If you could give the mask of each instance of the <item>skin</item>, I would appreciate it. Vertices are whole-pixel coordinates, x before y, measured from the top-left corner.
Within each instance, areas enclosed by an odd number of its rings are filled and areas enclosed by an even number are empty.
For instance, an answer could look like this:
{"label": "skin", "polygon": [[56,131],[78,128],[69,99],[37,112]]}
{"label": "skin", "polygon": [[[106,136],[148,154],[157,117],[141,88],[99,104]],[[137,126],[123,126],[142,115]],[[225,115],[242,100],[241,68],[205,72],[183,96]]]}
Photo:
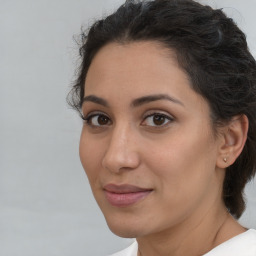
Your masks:
{"label": "skin", "polygon": [[[207,101],[193,90],[187,76],[177,63],[174,53],[155,42],[138,42],[125,44],[110,43],[102,48],[95,56],[90,66],[85,83],[85,100],[82,107],[83,116],[86,120],[83,126],[80,143],[80,158],[89,180],[94,196],[106,219],[109,228],[116,234],[123,237],[136,237],[139,245],[138,255],[174,255],[202,255],[221,243],[245,231],[228,213],[222,200],[222,188],[226,167],[233,162],[240,153],[245,142],[248,123],[245,117],[234,119],[230,125],[221,129],[219,136],[215,136],[210,118],[210,109]],[[103,187],[108,183],[119,184],[129,184],[143,188],[153,189],[151,193],[143,199],[128,207],[118,207],[111,205],[105,197]],[[134,104],[135,100],[150,95],[166,95],[163,99]],[[157,116],[162,115],[162,123],[156,122]],[[173,100],[166,99],[167,95]],[[227,164],[223,159],[228,158]]]}

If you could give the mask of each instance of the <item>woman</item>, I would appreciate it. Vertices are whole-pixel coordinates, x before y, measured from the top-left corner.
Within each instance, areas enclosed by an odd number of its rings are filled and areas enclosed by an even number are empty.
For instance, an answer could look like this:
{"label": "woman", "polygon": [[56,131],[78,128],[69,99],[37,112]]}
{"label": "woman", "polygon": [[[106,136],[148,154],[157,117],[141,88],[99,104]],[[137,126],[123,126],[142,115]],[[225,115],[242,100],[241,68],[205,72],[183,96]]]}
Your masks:
{"label": "woman", "polygon": [[256,64],[247,47],[245,36],[232,20],[226,17],[222,11],[213,9],[190,0],[156,0],[154,1],[128,1],[113,14],[102,20],[97,21],[90,29],[88,35],[83,35],[83,44],[80,50],[82,62],[78,77],[71,93],[71,105],[79,111],[84,121],[80,144],[80,158],[89,180],[94,196],[106,219],[109,228],[118,236],[136,238],[136,242],[123,251],[113,255],[146,256],[205,255],[209,256],[224,255],[256,255],[256,231],[242,227],[237,221],[245,209],[243,191],[246,183],[255,175],[256,131]]}

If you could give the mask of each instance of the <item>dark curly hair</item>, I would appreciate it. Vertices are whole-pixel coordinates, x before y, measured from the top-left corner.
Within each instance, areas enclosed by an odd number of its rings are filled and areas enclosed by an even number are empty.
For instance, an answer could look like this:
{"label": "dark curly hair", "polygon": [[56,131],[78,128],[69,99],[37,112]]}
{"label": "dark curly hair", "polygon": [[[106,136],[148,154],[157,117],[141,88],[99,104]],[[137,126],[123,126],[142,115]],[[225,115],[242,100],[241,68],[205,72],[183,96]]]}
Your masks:
{"label": "dark curly hair", "polygon": [[94,23],[87,32],[82,32],[80,53],[82,60],[75,83],[67,98],[69,104],[80,112],[84,93],[85,78],[91,62],[97,52],[105,45],[111,42],[116,42],[123,44],[138,41],[153,41],[160,42],[163,46],[175,51],[179,65],[187,74],[190,79],[192,88],[206,99],[210,106],[212,122],[215,128],[230,121],[235,115],[245,114],[249,120],[248,138],[242,152],[234,164],[227,168],[223,188],[223,200],[228,210],[235,218],[239,218],[245,209],[245,204],[243,193],[246,183],[255,175],[256,163],[256,63],[249,51],[244,33],[238,28],[234,21],[226,16],[221,9],[213,9],[209,6],[205,6],[191,0],[170,0],[136,1],[130,0],[120,6],[116,12]]}

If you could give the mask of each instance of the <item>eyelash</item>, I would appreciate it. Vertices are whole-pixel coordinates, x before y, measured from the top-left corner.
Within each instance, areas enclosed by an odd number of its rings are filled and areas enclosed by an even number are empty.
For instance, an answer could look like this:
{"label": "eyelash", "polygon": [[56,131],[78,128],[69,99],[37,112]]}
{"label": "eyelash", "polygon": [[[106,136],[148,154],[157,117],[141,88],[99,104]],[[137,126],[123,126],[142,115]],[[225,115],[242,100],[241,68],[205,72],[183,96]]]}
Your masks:
{"label": "eyelash", "polygon": [[[173,117],[159,112],[154,112],[149,114],[148,114],[143,117],[143,121],[141,123],[142,126],[147,126],[157,128],[161,128],[169,125],[174,119]],[[93,114],[89,114],[87,117],[83,117],[82,115],[82,119],[84,120],[85,124],[93,128],[99,128],[108,126],[110,124],[96,125],[92,124],[92,119],[95,117],[103,117],[108,123],[112,124],[111,120],[106,114],[102,113],[91,113]],[[155,117],[159,117],[164,119],[164,124],[156,125],[150,125],[142,124],[149,118],[153,118]]]}
{"label": "eyelash", "polygon": [[[173,120],[174,122],[174,118],[171,116],[161,113],[157,112],[152,112],[154,113],[148,114],[143,118],[142,124],[143,126],[147,126],[157,128],[162,128],[169,125]],[[146,119],[153,118],[159,117],[164,119],[164,123],[159,125],[143,125],[143,123],[144,123]],[[153,121],[154,123],[154,120]]]}
{"label": "eyelash", "polygon": [[91,123],[93,118],[98,116],[99,117],[103,117],[108,119],[109,122],[110,120],[110,118],[106,115],[102,113],[91,113],[93,114],[89,114],[87,117],[83,117],[82,115],[82,118],[87,125],[93,127],[101,127],[106,125],[94,125]]}

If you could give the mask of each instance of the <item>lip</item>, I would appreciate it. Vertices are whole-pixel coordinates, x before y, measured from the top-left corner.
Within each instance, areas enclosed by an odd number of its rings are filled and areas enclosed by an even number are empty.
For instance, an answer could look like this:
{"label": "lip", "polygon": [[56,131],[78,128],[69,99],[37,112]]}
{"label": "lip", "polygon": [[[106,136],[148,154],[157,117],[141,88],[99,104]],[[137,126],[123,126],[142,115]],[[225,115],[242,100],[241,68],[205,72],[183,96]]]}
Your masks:
{"label": "lip", "polygon": [[125,207],[133,205],[147,196],[153,191],[153,189],[147,188],[143,188],[135,186],[128,184],[119,185],[113,184],[108,184],[103,187],[105,196],[109,203],[114,206],[119,207]]}

